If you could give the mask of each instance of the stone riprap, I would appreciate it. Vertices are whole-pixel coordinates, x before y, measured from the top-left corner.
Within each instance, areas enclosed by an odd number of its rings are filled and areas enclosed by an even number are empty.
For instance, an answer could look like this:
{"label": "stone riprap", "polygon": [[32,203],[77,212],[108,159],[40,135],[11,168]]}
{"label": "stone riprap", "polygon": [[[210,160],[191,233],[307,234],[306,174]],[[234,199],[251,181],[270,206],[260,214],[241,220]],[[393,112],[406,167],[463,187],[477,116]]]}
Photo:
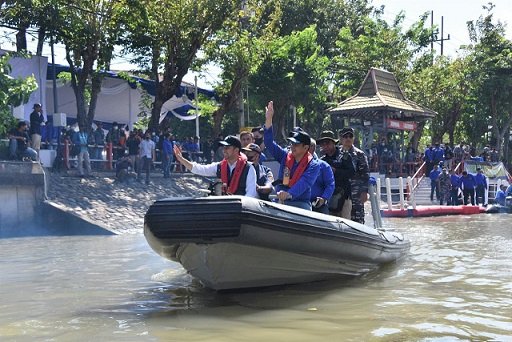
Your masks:
{"label": "stone riprap", "polygon": [[120,183],[115,180],[112,173],[97,173],[94,178],[82,178],[62,174],[48,173],[48,202],[58,208],[117,234],[136,233],[142,233],[144,216],[151,203],[159,199],[174,197],[186,197],[190,196],[197,197],[204,196],[204,190],[208,188],[209,183],[206,179],[188,174],[175,174],[169,179],[165,179],[160,175],[153,176],[149,185],[135,181],[128,183]]}

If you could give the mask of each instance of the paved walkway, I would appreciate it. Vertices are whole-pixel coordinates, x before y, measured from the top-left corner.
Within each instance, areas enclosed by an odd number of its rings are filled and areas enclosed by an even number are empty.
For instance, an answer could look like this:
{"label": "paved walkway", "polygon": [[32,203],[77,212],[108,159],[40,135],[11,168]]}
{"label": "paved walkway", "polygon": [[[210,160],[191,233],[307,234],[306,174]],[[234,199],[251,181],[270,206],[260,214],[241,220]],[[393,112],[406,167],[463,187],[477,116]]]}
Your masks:
{"label": "paved walkway", "polygon": [[64,174],[48,173],[49,184],[47,193],[49,202],[58,207],[117,234],[136,233],[142,233],[144,216],[148,208],[155,200],[170,197],[201,196],[201,189],[208,189],[208,184],[205,179],[188,174],[173,174],[170,179],[165,179],[159,174],[152,174],[151,184],[147,186],[143,183],[135,182],[128,184],[116,182],[113,173],[95,173],[95,178],[81,178]]}

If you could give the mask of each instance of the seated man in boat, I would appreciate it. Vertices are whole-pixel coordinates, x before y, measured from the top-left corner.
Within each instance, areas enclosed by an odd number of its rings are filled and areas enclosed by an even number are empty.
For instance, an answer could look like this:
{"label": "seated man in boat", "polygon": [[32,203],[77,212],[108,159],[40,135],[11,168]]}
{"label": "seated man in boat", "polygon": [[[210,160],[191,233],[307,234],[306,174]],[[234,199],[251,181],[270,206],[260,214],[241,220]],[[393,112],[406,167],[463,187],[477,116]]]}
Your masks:
{"label": "seated man in boat", "polygon": [[311,189],[320,171],[320,167],[317,159],[314,159],[309,150],[311,142],[310,136],[304,132],[293,132],[292,136],[286,139],[291,143],[290,150],[280,147],[274,140],[273,136],[272,121],[274,113],[273,103],[271,100],[266,108],[266,114],[264,134],[264,142],[267,149],[280,164],[279,174],[276,189],[279,202],[308,210],[312,210],[310,201],[311,193]]}
{"label": "seated man in boat", "polygon": [[269,201],[269,195],[274,189],[272,184],[274,181],[274,177],[271,169],[268,167],[260,163],[261,153],[262,155],[261,149],[256,143],[251,143],[246,146],[242,148],[242,152],[247,156],[248,161],[252,163],[256,172],[256,177],[257,181],[256,190],[260,199]]}
{"label": "seated man in boat", "polygon": [[[335,180],[333,171],[330,165],[326,162],[320,159],[318,159],[320,170],[319,174],[311,190],[311,196],[312,210],[318,212],[323,213],[328,215],[329,213],[328,201],[330,200],[334,192],[335,186]],[[316,145],[316,141],[312,138],[309,152],[315,156]]]}
{"label": "seated man in boat", "polygon": [[204,165],[189,161],[183,157],[181,150],[177,145],[174,145],[174,153],[177,160],[189,170],[193,173],[203,176],[220,178],[222,183],[222,195],[244,195],[249,197],[258,198],[256,187],[256,171],[248,161],[246,156],[240,153],[242,147],[239,139],[235,136],[228,136],[223,140],[218,143],[223,146],[224,159],[222,161]]}

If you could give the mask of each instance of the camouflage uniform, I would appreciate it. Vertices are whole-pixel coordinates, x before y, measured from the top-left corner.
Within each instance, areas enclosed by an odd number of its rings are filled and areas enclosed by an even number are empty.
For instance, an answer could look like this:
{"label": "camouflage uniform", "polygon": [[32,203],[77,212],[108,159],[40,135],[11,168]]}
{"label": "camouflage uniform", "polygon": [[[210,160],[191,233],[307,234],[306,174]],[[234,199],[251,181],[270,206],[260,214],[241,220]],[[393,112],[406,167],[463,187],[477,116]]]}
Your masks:
{"label": "camouflage uniform", "polygon": [[449,174],[443,171],[440,175],[439,177],[440,195],[440,205],[447,204],[445,205],[450,205],[451,197],[451,188],[452,188],[450,176]]}
{"label": "camouflage uniform", "polygon": [[350,158],[355,170],[355,174],[350,180],[352,205],[351,220],[364,224],[364,219],[365,215],[364,210],[364,203],[360,199],[361,193],[368,193],[369,171],[369,167],[366,154],[361,150],[353,146],[348,152],[341,151],[340,156],[342,158]]}

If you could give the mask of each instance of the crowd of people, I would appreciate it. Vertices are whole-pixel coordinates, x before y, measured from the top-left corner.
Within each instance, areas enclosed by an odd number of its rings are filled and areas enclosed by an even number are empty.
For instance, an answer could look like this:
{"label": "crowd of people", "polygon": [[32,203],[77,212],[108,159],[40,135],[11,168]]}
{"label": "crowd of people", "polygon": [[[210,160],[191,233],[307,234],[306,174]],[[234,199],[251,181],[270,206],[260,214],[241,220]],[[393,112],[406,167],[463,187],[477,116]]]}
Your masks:
{"label": "crowd of people", "polygon": [[369,161],[370,171],[388,174],[413,175],[424,162],[426,162],[427,168],[426,173],[429,174],[434,165],[444,164],[449,169],[454,167],[464,160],[470,160],[492,162],[500,162],[499,154],[495,147],[485,146],[479,153],[473,145],[462,143],[456,144],[452,146],[449,144],[437,143],[428,145],[423,152],[418,151],[411,144],[404,148],[399,147],[396,143],[390,143],[383,137],[379,143],[372,144],[370,148],[366,149]]}
{"label": "crowd of people", "polygon": [[[109,130],[104,130],[101,122],[96,122],[92,128],[81,127],[77,130],[67,127],[60,132],[61,147],[66,139],[70,147],[69,154],[77,160],[77,170],[81,177],[91,176],[91,163],[104,160],[105,146],[111,143],[117,178],[121,181],[132,179],[142,180],[142,172],[145,171],[145,183],[149,184],[151,171],[159,160],[164,178],[169,178],[172,170],[182,171],[186,169],[203,176],[216,177],[221,180],[223,194],[238,194],[270,200],[270,194],[275,191],[277,200],[281,203],[364,222],[364,204],[367,199],[369,174],[372,164],[385,174],[396,159],[395,149],[384,140],[368,149],[369,159],[366,153],[354,146],[355,129],[348,127],[341,130],[338,135],[331,131],[323,131],[317,141],[299,127],[293,128],[287,139],[289,146],[283,147],[276,143],[272,129],[273,103],[268,102],[265,125],[241,132],[239,137],[219,135],[214,141],[207,140],[200,146],[199,137],[188,137],[178,142],[169,130],[156,132],[139,129],[130,130],[114,122]],[[425,173],[431,180],[430,201],[438,200],[441,205],[476,204],[486,204],[487,179],[480,168],[475,176],[464,171],[457,175],[453,169],[463,160],[489,161],[494,162],[500,160],[496,149],[486,146],[478,156],[475,147],[462,143],[452,147],[447,144],[436,143],[426,147],[425,151],[419,154],[409,145],[402,160],[409,165],[425,162]],[[25,121],[21,121],[9,133],[9,152],[12,159],[37,161],[41,145],[41,130],[46,125],[41,104],[34,104],[29,126]],[[265,163],[268,155],[281,164],[276,178]],[[316,153],[318,143],[320,155]]]}

